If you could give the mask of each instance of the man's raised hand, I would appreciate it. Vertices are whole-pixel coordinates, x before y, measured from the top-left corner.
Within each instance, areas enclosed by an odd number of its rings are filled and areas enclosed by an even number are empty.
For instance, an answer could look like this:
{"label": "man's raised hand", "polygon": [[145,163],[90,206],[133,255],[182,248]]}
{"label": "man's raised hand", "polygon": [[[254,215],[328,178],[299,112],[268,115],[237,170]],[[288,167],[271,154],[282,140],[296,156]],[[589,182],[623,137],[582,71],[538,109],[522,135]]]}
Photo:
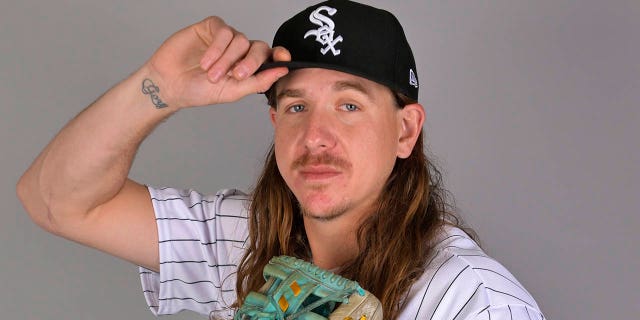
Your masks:
{"label": "man's raised hand", "polygon": [[247,95],[265,91],[276,81],[289,71],[284,67],[269,69],[254,74],[261,64],[269,60],[286,61],[290,60],[290,53],[285,49],[280,47],[272,49],[268,44],[262,41],[252,41],[217,17],[210,17],[179,31],[166,40],[145,65],[149,70],[150,77],[160,90],[159,95],[163,102],[170,106],[179,107],[199,106],[236,101]]}

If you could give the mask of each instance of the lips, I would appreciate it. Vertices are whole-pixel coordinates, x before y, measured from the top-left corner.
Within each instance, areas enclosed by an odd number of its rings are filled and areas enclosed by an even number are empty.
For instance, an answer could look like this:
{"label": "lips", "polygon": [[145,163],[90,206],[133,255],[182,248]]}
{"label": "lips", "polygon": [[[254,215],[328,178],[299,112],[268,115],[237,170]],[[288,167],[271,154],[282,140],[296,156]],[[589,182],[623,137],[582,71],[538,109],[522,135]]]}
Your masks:
{"label": "lips", "polygon": [[325,180],[333,178],[342,174],[342,172],[333,167],[321,165],[322,166],[307,166],[300,168],[299,172],[302,177],[306,180],[313,181]]}

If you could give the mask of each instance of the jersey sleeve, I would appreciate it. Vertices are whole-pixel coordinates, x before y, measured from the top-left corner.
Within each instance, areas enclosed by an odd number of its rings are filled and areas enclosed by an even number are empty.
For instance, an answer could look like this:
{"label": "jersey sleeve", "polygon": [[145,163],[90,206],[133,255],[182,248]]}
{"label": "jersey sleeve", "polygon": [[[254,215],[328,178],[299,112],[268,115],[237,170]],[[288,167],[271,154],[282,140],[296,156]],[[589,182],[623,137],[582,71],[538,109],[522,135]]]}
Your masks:
{"label": "jersey sleeve", "polygon": [[150,309],[154,315],[174,314],[182,310],[189,310],[206,315],[214,314],[221,315],[228,313],[232,315],[230,307],[235,300],[236,270],[244,251],[245,242],[248,236],[247,225],[247,196],[234,189],[220,191],[214,196],[205,196],[192,190],[180,190],[171,188],[157,189],[148,187],[155,212],[158,231],[160,268],[158,273],[141,267],[139,269],[144,296]]}

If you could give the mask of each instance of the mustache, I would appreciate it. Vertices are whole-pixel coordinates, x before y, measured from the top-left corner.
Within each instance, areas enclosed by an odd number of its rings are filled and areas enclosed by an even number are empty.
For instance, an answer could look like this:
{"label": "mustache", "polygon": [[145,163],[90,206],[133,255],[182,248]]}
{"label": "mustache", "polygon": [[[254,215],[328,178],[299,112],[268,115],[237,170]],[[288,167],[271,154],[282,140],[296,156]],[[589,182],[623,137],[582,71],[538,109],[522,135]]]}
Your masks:
{"label": "mustache", "polygon": [[298,169],[310,165],[328,165],[333,166],[337,168],[348,169],[352,166],[350,162],[343,158],[325,152],[317,155],[312,155],[308,152],[306,152],[292,163],[292,169]]}

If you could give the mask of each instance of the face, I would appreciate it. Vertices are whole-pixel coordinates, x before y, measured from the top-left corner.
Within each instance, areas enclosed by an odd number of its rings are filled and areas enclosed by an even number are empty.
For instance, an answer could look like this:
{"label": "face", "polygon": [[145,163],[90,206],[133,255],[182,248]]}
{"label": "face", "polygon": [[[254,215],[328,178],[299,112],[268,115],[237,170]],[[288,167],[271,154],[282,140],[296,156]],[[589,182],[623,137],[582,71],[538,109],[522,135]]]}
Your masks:
{"label": "face", "polygon": [[277,109],[271,108],[271,118],[275,128],[275,154],[280,173],[300,203],[306,218],[330,220],[347,215],[361,216],[371,209],[389,176],[398,156],[408,156],[402,138],[406,130],[403,109],[397,107],[391,91],[384,86],[359,77],[331,70],[310,68],[292,71],[276,85]]}

